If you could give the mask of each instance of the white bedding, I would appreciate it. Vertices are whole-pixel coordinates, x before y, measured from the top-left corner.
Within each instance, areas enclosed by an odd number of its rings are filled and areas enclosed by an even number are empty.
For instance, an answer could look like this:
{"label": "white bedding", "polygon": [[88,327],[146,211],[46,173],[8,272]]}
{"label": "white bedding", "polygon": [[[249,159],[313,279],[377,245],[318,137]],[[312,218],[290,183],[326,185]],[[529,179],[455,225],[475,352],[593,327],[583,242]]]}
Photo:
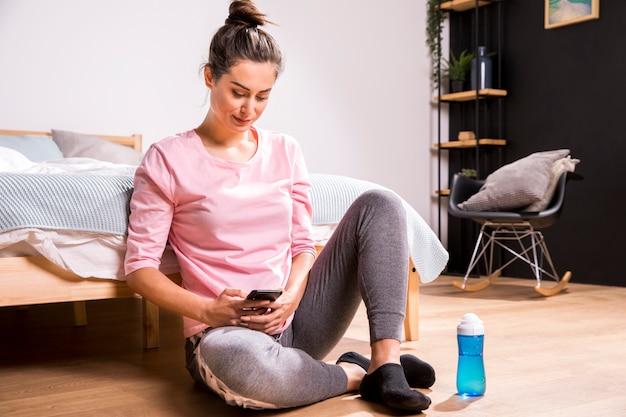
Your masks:
{"label": "white bedding", "polygon": [[[41,255],[53,263],[84,278],[90,277],[123,280],[124,278],[123,263],[125,254],[125,236],[86,232],[45,230],[34,229],[21,229],[0,234],[0,258],[20,256],[30,256]],[[163,256],[160,270],[166,274],[178,272],[178,263],[172,250],[166,250]]]}
{"label": "white bedding", "polygon": [[134,173],[136,166],[100,161],[95,159],[80,157],[67,158],[40,162],[32,162],[21,153],[12,149],[0,146],[0,172],[7,172],[52,174],[57,173],[94,174],[105,174],[109,175],[114,174],[126,175]]}

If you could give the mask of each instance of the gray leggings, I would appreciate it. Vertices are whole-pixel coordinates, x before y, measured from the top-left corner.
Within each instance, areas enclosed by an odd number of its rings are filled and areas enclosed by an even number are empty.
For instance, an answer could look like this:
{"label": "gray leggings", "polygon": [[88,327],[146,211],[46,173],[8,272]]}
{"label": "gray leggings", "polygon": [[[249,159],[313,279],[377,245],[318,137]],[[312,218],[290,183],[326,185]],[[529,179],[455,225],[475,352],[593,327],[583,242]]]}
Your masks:
{"label": "gray leggings", "polygon": [[306,290],[290,327],[279,337],[272,337],[260,332],[238,327],[223,327],[209,330],[186,340],[187,366],[194,379],[218,392],[229,404],[252,408],[280,408],[306,405],[343,394],[347,386],[347,377],[339,366],[321,361],[341,339],[353,319],[362,299],[367,309],[371,342],[383,339],[400,340],[404,318],[408,275],[408,249],[405,211],[399,198],[389,191],[372,190],[364,193],[353,202],[311,269]]}

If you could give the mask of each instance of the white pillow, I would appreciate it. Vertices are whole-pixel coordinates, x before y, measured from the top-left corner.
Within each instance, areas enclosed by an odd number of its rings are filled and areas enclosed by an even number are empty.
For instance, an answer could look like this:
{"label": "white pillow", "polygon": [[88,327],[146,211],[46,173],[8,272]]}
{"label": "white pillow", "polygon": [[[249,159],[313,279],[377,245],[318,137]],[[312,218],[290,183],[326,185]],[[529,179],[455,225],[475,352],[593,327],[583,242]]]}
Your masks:
{"label": "white pillow", "polygon": [[0,146],[0,172],[22,171],[26,170],[36,164],[28,159],[25,155],[18,151],[10,148]]}

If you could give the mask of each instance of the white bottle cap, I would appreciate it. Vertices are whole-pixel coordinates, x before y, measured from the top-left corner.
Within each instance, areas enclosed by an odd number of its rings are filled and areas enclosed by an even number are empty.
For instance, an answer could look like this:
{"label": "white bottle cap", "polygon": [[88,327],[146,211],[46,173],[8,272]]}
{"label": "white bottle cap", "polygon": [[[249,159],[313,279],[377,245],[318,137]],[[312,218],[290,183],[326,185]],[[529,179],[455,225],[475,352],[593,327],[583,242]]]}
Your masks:
{"label": "white bottle cap", "polygon": [[483,323],[476,314],[472,313],[465,313],[461,319],[457,327],[457,334],[464,335],[484,335],[484,327]]}

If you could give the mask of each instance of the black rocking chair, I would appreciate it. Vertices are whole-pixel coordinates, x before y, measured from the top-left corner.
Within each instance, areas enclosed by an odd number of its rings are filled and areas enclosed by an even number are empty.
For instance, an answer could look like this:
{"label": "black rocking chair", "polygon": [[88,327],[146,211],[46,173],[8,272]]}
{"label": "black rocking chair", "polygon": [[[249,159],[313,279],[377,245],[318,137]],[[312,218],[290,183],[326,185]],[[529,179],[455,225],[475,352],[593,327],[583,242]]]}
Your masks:
{"label": "black rocking chair", "polygon": [[[561,278],[557,273],[540,229],[549,227],[559,218],[564,204],[566,186],[568,179],[582,180],[583,176],[568,171],[561,176],[551,201],[546,209],[536,212],[501,211],[497,212],[477,211],[467,211],[460,209],[458,205],[477,193],[484,183],[484,180],[477,180],[456,174],[453,178],[448,206],[449,214],[457,217],[470,219],[482,225],[463,282],[454,282],[455,286],[466,291],[476,291],[486,288],[500,276],[501,271],[516,260],[522,260],[530,266],[536,280],[535,290],[545,296],[555,295],[564,289],[571,277],[571,272],[567,271]],[[487,278],[474,284],[468,283],[468,277],[483,258],[487,273]],[[503,249],[513,257],[494,270],[494,250],[497,246]],[[558,284],[551,288],[543,288],[541,279],[544,274],[555,280]],[[544,259],[547,264],[544,269]]]}

